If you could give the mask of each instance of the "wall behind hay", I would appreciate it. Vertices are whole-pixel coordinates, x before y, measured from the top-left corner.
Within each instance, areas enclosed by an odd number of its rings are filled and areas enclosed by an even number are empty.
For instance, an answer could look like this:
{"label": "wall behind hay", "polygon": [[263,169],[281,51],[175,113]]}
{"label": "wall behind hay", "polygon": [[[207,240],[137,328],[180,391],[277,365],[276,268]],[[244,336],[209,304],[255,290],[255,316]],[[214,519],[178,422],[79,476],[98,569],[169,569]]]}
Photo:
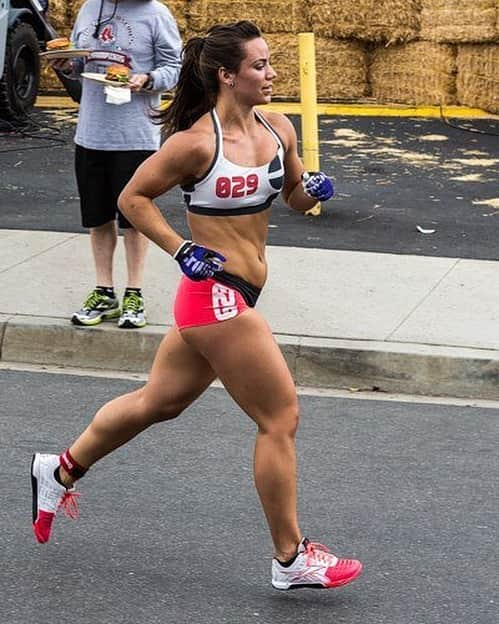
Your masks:
{"label": "wall behind hay", "polygon": [[[298,32],[314,32],[316,36],[317,91],[320,99],[329,101],[374,98],[380,103],[427,104],[460,104],[480,107],[497,113],[498,87],[497,56],[499,52],[499,0],[190,0],[160,0],[168,6],[177,20],[184,41],[194,34],[200,34],[215,23],[251,19],[258,24],[269,41],[273,64],[278,74],[274,92],[276,97],[295,99],[299,98]],[[61,34],[68,34],[83,0],[51,0],[52,21]],[[41,89],[60,90],[61,86],[51,70],[44,66]]]}

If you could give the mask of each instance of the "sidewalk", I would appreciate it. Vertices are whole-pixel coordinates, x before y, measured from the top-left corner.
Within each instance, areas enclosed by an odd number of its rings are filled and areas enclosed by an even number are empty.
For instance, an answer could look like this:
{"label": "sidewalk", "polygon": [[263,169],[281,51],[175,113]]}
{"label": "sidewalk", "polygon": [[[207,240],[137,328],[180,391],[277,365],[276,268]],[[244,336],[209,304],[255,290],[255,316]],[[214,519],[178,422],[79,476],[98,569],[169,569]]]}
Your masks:
{"label": "sidewalk", "polygon": [[[258,307],[272,327],[298,385],[321,387],[372,389],[399,393],[499,399],[499,262],[273,246],[268,248],[269,278]],[[172,322],[172,303],[179,272],[175,262],[152,244],[147,259],[145,291],[149,325],[141,330],[121,330],[109,322],[93,328],[76,328],[68,320],[93,285],[93,268],[88,237],[84,234],[34,231],[0,230],[0,284],[2,295],[0,306],[0,353],[2,362],[39,364],[139,372],[147,372],[160,339]],[[122,243],[118,247],[116,283],[120,296],[125,285]]]}

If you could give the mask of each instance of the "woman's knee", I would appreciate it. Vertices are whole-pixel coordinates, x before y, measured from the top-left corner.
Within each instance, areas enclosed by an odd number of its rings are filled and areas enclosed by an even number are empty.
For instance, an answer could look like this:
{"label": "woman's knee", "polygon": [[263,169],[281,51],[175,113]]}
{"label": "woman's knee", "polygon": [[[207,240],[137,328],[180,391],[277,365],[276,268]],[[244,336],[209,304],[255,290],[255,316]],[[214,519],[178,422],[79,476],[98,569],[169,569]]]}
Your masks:
{"label": "woman's knee", "polygon": [[277,436],[291,437],[294,438],[299,424],[299,409],[298,400],[291,401],[286,405],[259,419],[258,420],[258,426],[261,433]]}

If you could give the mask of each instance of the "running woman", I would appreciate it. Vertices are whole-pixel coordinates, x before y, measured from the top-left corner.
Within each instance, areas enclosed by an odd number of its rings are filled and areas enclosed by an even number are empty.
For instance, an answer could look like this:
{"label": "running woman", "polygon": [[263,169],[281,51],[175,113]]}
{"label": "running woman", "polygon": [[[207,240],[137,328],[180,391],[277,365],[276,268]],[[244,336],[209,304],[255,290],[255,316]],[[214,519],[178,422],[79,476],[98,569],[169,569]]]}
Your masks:
{"label": "running woman", "polygon": [[[281,114],[257,111],[256,107],[270,102],[275,73],[271,65],[268,47],[258,28],[249,21],[211,27],[206,36],[189,39],[184,49],[182,69],[173,102],[159,117],[166,140],[161,149],[140,166],[119,197],[119,207],[133,225],[177,261],[182,274],[174,306],[175,324],[160,343],[146,386],[111,401],[100,409],[86,430],[60,455],[35,454],[32,461],[33,505],[33,527],[37,541],[48,542],[55,514],[61,506],[70,508],[75,494],[74,484],[94,463],[153,424],[176,418],[217,378],[257,426],[254,460],[255,485],[268,523],[274,547],[271,576],[272,587],[282,590],[303,586],[330,588],[346,584],[362,573],[360,561],[337,558],[324,547],[303,536],[297,517],[295,435],[298,423],[298,401],[291,374],[266,322],[254,308],[267,276],[265,245],[271,203],[280,193],[291,208],[303,212],[333,196],[332,182],[323,172],[305,172],[298,155],[296,133],[290,121]],[[185,240],[167,223],[153,200],[178,185],[183,189],[192,240]]]}

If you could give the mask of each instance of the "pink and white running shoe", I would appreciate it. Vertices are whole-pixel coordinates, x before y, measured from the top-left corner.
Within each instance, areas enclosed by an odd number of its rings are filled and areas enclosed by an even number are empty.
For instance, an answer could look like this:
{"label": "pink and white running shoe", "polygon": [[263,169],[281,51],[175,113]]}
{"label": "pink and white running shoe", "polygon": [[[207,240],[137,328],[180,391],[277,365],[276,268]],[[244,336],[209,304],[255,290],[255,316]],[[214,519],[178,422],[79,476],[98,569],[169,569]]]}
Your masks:
{"label": "pink and white running shoe", "polygon": [[321,588],[325,589],[342,586],[350,582],[359,576],[362,570],[362,563],[356,560],[340,559],[330,553],[326,547],[318,543],[312,543],[305,537],[298,546],[298,553],[292,564],[284,567],[275,557],[272,562],[272,584],[275,589],[284,590],[303,587]]}
{"label": "pink and white running shoe", "polygon": [[78,517],[77,493],[74,486],[68,490],[55,479],[54,473],[61,463],[58,455],[36,453],[32,458],[31,469],[32,495],[33,529],[36,540],[40,543],[49,542],[52,524],[58,509],[62,507],[65,515],[73,519]]}

